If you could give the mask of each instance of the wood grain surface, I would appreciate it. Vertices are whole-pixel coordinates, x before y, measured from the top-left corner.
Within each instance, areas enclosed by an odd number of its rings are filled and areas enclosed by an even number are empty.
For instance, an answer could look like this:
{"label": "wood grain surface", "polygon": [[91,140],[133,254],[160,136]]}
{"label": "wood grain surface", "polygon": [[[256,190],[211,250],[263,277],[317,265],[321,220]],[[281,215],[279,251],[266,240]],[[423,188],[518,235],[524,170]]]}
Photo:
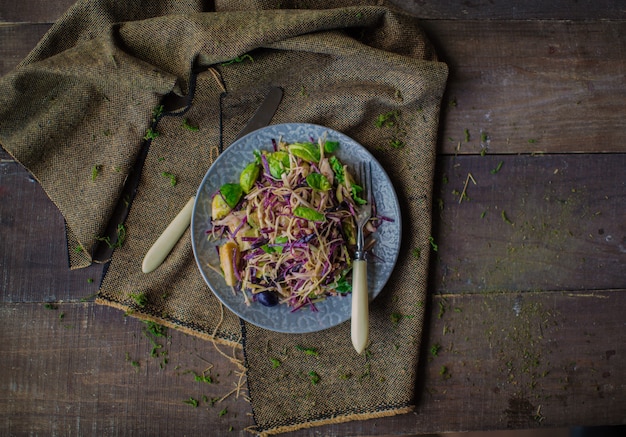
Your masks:
{"label": "wood grain surface", "polygon": [[[432,247],[412,248],[413,257],[432,250],[431,287],[414,414],[314,428],[287,435],[406,435],[460,431],[626,424],[626,349],[622,335],[626,321],[626,150],[622,137],[626,127],[626,9],[620,1],[579,2],[431,1],[391,2],[418,17],[451,72],[442,114],[433,206]],[[234,352],[170,329],[165,337],[154,337],[144,323],[92,302],[103,273],[101,265],[74,271],[68,269],[63,218],[32,176],[0,149],[0,326],[5,338],[0,344],[0,435],[251,435],[244,429],[253,424],[249,402],[232,392],[239,381],[239,368],[231,359]],[[30,0],[0,4],[0,76],[13,69],[72,2]]]}

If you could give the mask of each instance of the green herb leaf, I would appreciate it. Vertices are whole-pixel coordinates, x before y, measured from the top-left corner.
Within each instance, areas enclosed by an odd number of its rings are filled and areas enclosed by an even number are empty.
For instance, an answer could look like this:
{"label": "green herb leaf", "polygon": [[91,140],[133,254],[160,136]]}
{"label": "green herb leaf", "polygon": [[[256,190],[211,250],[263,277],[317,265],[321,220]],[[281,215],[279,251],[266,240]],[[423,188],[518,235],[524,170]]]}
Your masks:
{"label": "green herb leaf", "polygon": [[191,397],[187,400],[184,400],[183,403],[184,403],[191,406],[191,407],[196,408],[198,407],[199,403],[197,400]]}
{"label": "green herb leaf", "polygon": [[502,167],[503,163],[503,161],[500,161],[495,168],[490,171],[492,173],[490,174],[495,174],[499,172]]}
{"label": "green herb leaf", "polygon": [[272,366],[273,369],[280,367],[281,363],[279,360],[275,358],[271,358]]}
{"label": "green herb leaf", "polygon": [[221,417],[227,414],[228,413],[227,408],[222,409],[218,414],[218,417]]}
{"label": "green herb leaf", "polygon": [[254,60],[252,56],[248,54],[243,54],[245,55],[239,56],[229,61],[223,63],[220,65],[225,66],[230,65],[236,63],[240,63],[246,60],[253,62]]}
{"label": "green herb leaf", "polygon": [[324,214],[314,209],[302,206],[297,206],[299,207],[294,208],[293,214],[297,217],[312,221],[319,222],[326,220]]}
{"label": "green herb leaf", "polygon": [[318,356],[318,353],[316,349],[314,348],[306,348],[300,345],[295,345],[296,349],[300,351],[305,353],[307,355],[314,356]]}
{"label": "green herb leaf", "polygon": [[320,381],[320,376],[314,371],[310,371],[308,374],[312,385],[317,385]]}
{"label": "green herb leaf", "polygon": [[337,157],[333,156],[329,157],[329,162],[334,173],[338,183],[340,184],[344,183],[345,180],[344,169],[342,164]]}
{"label": "green herb leaf", "polygon": [[175,175],[171,173],[167,172],[163,172],[160,174],[164,177],[169,178],[171,187],[172,186],[176,186],[177,182],[177,179]]}
{"label": "green herb leaf", "polygon": [[186,129],[194,132],[199,131],[199,127],[190,124],[187,118],[186,117],[183,121],[182,126]]}
{"label": "green herb leaf", "polygon": [[148,128],[143,138],[145,140],[151,140],[157,138],[159,135],[159,133],[151,128]]}
{"label": "green herb leaf", "polygon": [[98,176],[100,171],[102,167],[101,165],[93,165],[91,169],[91,180],[94,181],[95,181]]}

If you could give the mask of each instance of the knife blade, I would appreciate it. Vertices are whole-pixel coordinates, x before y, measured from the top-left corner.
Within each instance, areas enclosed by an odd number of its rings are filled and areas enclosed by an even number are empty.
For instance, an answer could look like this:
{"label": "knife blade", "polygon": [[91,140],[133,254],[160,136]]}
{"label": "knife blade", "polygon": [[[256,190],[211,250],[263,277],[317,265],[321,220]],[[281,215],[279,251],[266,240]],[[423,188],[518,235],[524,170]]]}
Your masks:
{"label": "knife blade", "polygon": [[[147,252],[142,263],[142,269],[143,273],[150,273],[160,266],[169,254],[189,226],[191,218],[195,196],[192,196],[183,208],[167,227]],[[262,127],[269,125],[282,99],[283,91],[281,87],[272,87],[263,101],[249,121],[237,135],[236,140]]]}

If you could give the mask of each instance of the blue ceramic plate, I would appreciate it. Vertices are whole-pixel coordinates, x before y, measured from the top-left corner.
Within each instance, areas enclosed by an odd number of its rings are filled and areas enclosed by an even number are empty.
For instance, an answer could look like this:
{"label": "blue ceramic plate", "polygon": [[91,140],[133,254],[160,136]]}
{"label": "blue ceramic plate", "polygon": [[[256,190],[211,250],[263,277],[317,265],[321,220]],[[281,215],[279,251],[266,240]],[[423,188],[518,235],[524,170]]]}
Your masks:
{"label": "blue ceramic plate", "polygon": [[352,168],[353,175],[355,165],[362,161],[370,161],[372,165],[373,193],[379,214],[394,219],[382,223],[375,236],[377,241],[373,251],[376,256],[368,260],[368,280],[370,301],[378,295],[390,277],[399,253],[401,238],[401,219],[398,199],[390,180],[382,167],[365,148],[347,136],[337,131],[317,125],[300,123],[289,123],[269,126],[250,133],[235,142],[219,156],[208,171],[198,190],[192,215],[191,232],[194,255],[201,274],[210,288],[226,307],[243,319],[262,328],[283,333],[309,333],[333,327],[349,319],[351,315],[351,295],[330,297],[316,304],[317,312],[305,308],[294,312],[286,305],[267,307],[257,302],[246,305],[241,293],[234,294],[231,288],[225,284],[223,277],[207,265],[211,265],[220,268],[215,241],[209,241],[207,235],[210,225],[212,197],[224,183],[236,182],[245,165],[254,159],[253,151],[261,149],[273,150],[272,139],[281,139],[289,143],[316,140],[321,137],[340,143],[339,149],[333,153],[345,164]]}

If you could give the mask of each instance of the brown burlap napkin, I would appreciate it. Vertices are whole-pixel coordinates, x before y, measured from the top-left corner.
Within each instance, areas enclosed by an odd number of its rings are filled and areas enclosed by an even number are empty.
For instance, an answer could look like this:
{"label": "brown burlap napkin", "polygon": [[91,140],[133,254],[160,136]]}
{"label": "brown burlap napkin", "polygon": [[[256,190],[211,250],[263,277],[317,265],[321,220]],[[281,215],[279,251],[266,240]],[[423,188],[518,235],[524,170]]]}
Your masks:
{"label": "brown burlap napkin", "polygon": [[[123,228],[124,244],[115,250],[96,301],[204,338],[243,346],[249,390],[258,433],[271,434],[320,424],[402,413],[412,408],[425,301],[431,214],[431,195],[439,108],[448,68],[438,60],[414,18],[381,6],[347,6],[345,1],[314,2],[317,9],[304,9],[295,1],[216,1],[212,11],[204,11],[202,1],[130,1],[119,3],[97,0],[79,2],[65,14],[17,69],[0,80],[0,144],[32,172],[66,219],[71,267],[88,265],[95,242],[104,229],[163,95],[171,91],[194,96],[192,104],[182,115],[160,117],[151,141],[137,194]],[[243,322],[221,306],[197,272],[188,231],[162,266],[148,275],[141,273],[141,261],[149,247],[192,195],[220,150],[228,146],[258,106],[270,85],[280,85],[286,93],[272,122],[311,122],[339,130],[368,147],[390,174],[402,207],[403,237],[400,259],[390,281],[371,306],[371,344],[365,355],[356,355],[350,343],[349,322],[326,331],[304,335],[277,334]],[[194,83],[190,81],[193,66],[200,70]]]}

